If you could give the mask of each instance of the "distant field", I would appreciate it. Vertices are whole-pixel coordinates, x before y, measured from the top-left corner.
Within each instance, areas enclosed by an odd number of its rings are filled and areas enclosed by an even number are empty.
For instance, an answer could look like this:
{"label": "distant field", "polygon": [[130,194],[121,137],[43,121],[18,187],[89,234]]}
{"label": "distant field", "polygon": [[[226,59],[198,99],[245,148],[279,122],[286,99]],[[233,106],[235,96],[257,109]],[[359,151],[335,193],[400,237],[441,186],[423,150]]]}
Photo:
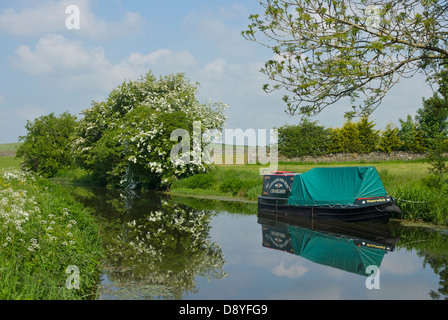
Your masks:
{"label": "distant field", "polygon": [[0,157],[11,157],[15,156],[17,150],[21,143],[8,143],[6,144],[0,144]]}
{"label": "distant field", "polygon": [[6,144],[0,144],[0,151],[16,151],[18,147],[19,147],[21,143],[8,143]]}
{"label": "distant field", "polygon": [[0,169],[3,168],[19,168],[20,166],[21,160],[19,159],[15,159],[15,155],[18,147],[19,147],[21,143],[8,143],[6,144],[0,144]]}

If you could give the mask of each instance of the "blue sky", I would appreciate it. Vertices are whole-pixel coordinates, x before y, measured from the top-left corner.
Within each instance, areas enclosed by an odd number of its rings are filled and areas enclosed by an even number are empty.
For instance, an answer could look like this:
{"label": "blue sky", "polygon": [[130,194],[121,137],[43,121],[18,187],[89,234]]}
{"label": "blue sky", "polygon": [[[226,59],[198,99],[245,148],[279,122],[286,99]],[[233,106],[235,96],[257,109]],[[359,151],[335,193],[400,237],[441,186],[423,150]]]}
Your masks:
{"label": "blue sky", "polygon": [[[161,1],[123,0],[1,0],[0,5],[0,143],[17,142],[19,136],[26,134],[25,121],[53,112],[59,114],[67,111],[78,116],[82,110],[90,107],[92,100],[99,101],[105,99],[110,91],[126,79],[135,80],[150,70],[157,75],[182,72],[193,82],[200,82],[200,100],[222,101],[229,105],[226,129],[269,129],[286,124],[295,124],[300,119],[286,115],[281,93],[267,94],[261,88],[268,79],[259,71],[266,60],[274,57],[270,50],[242,38],[240,33],[249,23],[248,15],[262,12],[260,4],[255,0],[182,0]],[[407,114],[413,115],[421,105],[421,98],[432,95],[429,87],[420,76],[403,81],[393,89],[371,117],[380,129],[390,122],[397,124],[399,118],[405,119]],[[325,126],[340,126],[344,123],[343,113],[349,109],[347,104],[343,102],[324,110],[316,119]],[[80,28],[69,30],[65,24],[69,16],[64,10],[70,5],[77,5],[80,11]]]}

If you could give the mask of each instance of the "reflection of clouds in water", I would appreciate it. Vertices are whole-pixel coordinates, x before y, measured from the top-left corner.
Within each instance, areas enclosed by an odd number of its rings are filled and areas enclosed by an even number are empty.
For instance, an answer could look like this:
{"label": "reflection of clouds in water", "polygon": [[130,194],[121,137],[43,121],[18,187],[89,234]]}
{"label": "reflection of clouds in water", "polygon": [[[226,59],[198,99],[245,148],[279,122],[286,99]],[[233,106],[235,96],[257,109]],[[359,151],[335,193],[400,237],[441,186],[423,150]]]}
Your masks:
{"label": "reflection of clouds in water", "polygon": [[285,267],[285,265],[284,261],[281,261],[280,265],[279,265],[272,269],[272,273],[275,275],[280,276],[284,276],[291,279],[295,278],[299,278],[306,274],[309,270],[303,266],[298,264],[294,264],[288,267]]}
{"label": "reflection of clouds in water", "polygon": [[385,255],[380,268],[382,274],[391,274],[395,275],[404,276],[414,274],[420,270],[422,266],[422,259],[415,255],[410,253],[403,249],[404,250],[397,250],[389,254]]}
{"label": "reflection of clouds in water", "polygon": [[352,278],[357,279],[357,277],[363,277],[356,274],[348,272],[347,271],[331,267],[323,266],[322,267],[319,272],[321,272],[321,276],[325,275],[327,277],[330,279],[341,280],[345,280],[349,277]]}
{"label": "reflection of clouds in water", "polygon": [[[401,230],[413,234],[409,237],[410,249],[396,247],[395,251],[385,254],[380,267],[380,289],[366,289],[366,277],[317,263],[295,254],[263,247],[262,227],[257,221],[257,215],[235,213],[234,203],[229,202],[229,211],[225,211],[223,204],[185,197],[176,198],[175,202],[158,194],[129,192],[121,189],[119,194],[99,189],[96,195],[88,188],[76,186],[78,199],[84,199],[86,205],[96,210],[99,217],[110,217],[112,227],[109,232],[124,230],[123,242],[109,233],[112,242],[117,242],[123,250],[118,252],[120,261],[105,270],[101,295],[103,299],[134,299],[161,297],[165,298],[224,299],[322,300],[427,299],[430,291],[439,289],[440,275],[435,273],[429,264],[424,265],[424,255],[418,257],[416,245],[429,238],[427,231],[417,237],[413,228]],[[198,251],[195,243],[199,243],[210,251]],[[204,210],[210,207],[217,215],[209,215]],[[177,239],[185,239],[178,243],[183,246],[181,251],[177,250]],[[148,254],[142,254],[140,249],[151,249]],[[101,230],[106,236],[106,228],[104,223]],[[184,223],[175,223],[183,218]]]}

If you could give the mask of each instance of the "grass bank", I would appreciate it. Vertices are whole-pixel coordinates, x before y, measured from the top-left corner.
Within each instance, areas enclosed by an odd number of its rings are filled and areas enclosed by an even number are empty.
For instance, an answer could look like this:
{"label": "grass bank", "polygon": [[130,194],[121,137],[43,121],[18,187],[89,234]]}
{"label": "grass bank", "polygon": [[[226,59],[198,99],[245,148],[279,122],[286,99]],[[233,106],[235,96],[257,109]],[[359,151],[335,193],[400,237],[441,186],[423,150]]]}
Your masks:
{"label": "grass bank", "polygon": [[[402,211],[402,219],[412,221],[423,221],[441,225],[448,225],[448,198],[439,196],[426,186],[425,181],[428,176],[428,164],[421,160],[405,161],[365,162],[361,163],[357,162],[315,164],[298,162],[287,162],[279,163],[278,169],[296,172],[304,172],[318,166],[375,166],[388,193],[395,198]],[[259,174],[259,169],[265,167],[260,165],[220,165],[212,172],[205,174],[200,174],[176,181],[171,188],[170,193],[211,197],[221,197],[255,201],[262,191],[262,178]]]}
{"label": "grass bank", "polygon": [[25,173],[17,168],[5,169],[4,167],[14,160],[0,157],[0,192],[0,299],[52,300],[87,299],[94,297],[101,269],[102,248],[99,238],[97,226],[91,214],[71,197],[64,188],[44,179]]}
{"label": "grass bank", "polygon": [[0,156],[0,169],[3,168],[16,168],[16,169],[20,168],[21,160],[19,159],[17,159],[13,156]]}

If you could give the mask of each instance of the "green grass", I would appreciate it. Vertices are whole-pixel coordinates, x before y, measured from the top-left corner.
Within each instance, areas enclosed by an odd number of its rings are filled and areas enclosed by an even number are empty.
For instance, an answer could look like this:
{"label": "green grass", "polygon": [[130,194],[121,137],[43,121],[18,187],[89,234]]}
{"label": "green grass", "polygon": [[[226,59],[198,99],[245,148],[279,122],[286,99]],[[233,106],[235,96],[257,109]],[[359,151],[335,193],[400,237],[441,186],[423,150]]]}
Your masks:
{"label": "green grass", "polygon": [[20,145],[22,144],[20,143],[7,143],[5,144],[0,144],[0,169],[11,168],[20,168],[21,160],[15,158],[15,153]]}
{"label": "green grass", "polygon": [[5,157],[0,156],[0,169],[11,168],[20,168],[21,160],[19,159],[17,159],[13,156],[3,156]]}
{"label": "green grass", "polygon": [[[20,170],[4,169],[0,171],[0,280],[0,299],[53,300],[88,299],[94,297],[101,269],[101,262],[103,251],[99,238],[97,226],[89,211],[73,199],[63,187],[52,183],[48,180],[27,174]],[[75,276],[74,271],[66,270],[74,266],[79,269],[79,288],[69,288],[76,283],[68,281]]]}

